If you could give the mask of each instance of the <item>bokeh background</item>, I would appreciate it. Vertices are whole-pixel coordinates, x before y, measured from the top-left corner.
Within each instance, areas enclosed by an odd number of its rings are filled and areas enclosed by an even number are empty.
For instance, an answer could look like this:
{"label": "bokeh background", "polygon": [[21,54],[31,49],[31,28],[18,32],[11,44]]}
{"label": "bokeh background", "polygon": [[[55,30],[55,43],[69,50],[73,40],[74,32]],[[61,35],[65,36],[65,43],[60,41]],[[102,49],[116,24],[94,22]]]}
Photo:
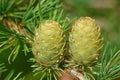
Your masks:
{"label": "bokeh background", "polygon": [[93,18],[96,19],[97,22],[101,27],[102,34],[104,38],[104,42],[106,43],[106,42],[111,44],[112,47],[116,47],[116,48],[120,49],[120,0],[62,0],[64,9],[65,9],[65,14],[66,12],[67,17],[71,18],[84,16],[88,16]]}

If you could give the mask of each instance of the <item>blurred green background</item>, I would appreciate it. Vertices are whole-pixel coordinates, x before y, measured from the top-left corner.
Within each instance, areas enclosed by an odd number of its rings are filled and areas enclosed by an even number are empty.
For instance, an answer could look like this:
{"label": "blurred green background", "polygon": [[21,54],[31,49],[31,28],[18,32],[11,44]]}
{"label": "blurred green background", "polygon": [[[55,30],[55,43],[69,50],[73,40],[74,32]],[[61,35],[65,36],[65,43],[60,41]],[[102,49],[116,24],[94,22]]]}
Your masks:
{"label": "blurred green background", "polygon": [[64,9],[65,9],[65,14],[66,12],[67,17],[71,18],[84,16],[88,16],[93,18],[96,19],[97,23],[101,26],[102,36],[103,34],[104,40],[105,42],[109,42],[112,46],[117,48],[120,49],[120,23],[119,25],[120,21],[120,0],[62,0]]}

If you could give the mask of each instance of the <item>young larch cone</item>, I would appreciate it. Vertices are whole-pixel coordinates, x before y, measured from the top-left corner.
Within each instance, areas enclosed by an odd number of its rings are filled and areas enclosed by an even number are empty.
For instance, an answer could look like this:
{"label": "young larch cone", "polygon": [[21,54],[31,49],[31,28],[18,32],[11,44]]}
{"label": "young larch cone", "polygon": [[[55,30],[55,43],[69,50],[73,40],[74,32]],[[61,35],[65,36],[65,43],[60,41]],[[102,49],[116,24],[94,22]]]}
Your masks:
{"label": "young larch cone", "polygon": [[71,30],[69,38],[69,44],[70,48],[71,58],[70,60],[74,63],[80,64],[81,65],[91,63],[95,61],[96,61],[96,60],[101,52],[102,42],[101,34],[99,25],[96,24],[95,20],[89,17],[81,17],[81,18],[77,20],[73,23],[71,27],[72,27]]}
{"label": "young larch cone", "polygon": [[35,30],[35,34],[34,41],[32,45],[32,50],[37,62],[41,64],[42,65],[46,66],[50,66],[58,62],[59,62],[60,58],[60,56],[62,56],[64,49],[63,50],[64,46],[64,43],[63,38],[64,40],[63,36],[63,32],[60,25],[56,22],[52,20],[47,20],[43,22],[42,22],[39,27]]}

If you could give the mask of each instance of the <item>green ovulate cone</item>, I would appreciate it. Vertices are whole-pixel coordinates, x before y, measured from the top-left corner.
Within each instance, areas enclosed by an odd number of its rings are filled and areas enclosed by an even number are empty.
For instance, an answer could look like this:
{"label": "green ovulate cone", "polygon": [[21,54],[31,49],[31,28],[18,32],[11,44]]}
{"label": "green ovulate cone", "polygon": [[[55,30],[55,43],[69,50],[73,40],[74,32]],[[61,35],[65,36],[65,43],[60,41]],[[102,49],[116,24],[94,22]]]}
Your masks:
{"label": "green ovulate cone", "polygon": [[54,65],[54,64],[59,62],[60,59],[63,54],[64,48],[63,50],[64,46],[63,37],[63,32],[60,25],[56,22],[52,20],[47,20],[43,22],[42,22],[39,27],[35,30],[35,34],[34,41],[32,46],[32,50],[37,62],[41,64],[41,65],[48,66]]}
{"label": "green ovulate cone", "polygon": [[99,25],[96,24],[95,20],[90,18],[91,17],[81,17],[81,18],[77,20],[73,23],[71,27],[72,27],[69,38],[69,44],[70,48],[71,58],[70,58],[73,63],[76,63],[81,65],[91,63],[95,61],[96,61],[96,60],[101,52],[102,42],[102,40],[101,36],[100,29]]}

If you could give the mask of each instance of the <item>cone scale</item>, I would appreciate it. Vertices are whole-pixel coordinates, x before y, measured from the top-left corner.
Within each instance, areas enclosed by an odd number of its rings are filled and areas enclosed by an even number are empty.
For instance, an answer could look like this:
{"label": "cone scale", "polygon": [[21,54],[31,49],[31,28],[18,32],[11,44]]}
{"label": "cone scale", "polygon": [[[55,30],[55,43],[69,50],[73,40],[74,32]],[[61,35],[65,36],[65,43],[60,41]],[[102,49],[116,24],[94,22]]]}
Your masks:
{"label": "cone scale", "polygon": [[100,30],[99,24],[98,26],[95,21],[95,20],[89,17],[82,17],[80,18],[73,23],[71,27],[72,28],[70,33],[68,34],[70,34],[69,39],[69,44],[70,48],[71,58],[70,57],[71,62],[76,63],[81,65],[84,64],[92,63],[92,62],[96,61],[96,60],[100,54],[101,53],[102,41]]}

